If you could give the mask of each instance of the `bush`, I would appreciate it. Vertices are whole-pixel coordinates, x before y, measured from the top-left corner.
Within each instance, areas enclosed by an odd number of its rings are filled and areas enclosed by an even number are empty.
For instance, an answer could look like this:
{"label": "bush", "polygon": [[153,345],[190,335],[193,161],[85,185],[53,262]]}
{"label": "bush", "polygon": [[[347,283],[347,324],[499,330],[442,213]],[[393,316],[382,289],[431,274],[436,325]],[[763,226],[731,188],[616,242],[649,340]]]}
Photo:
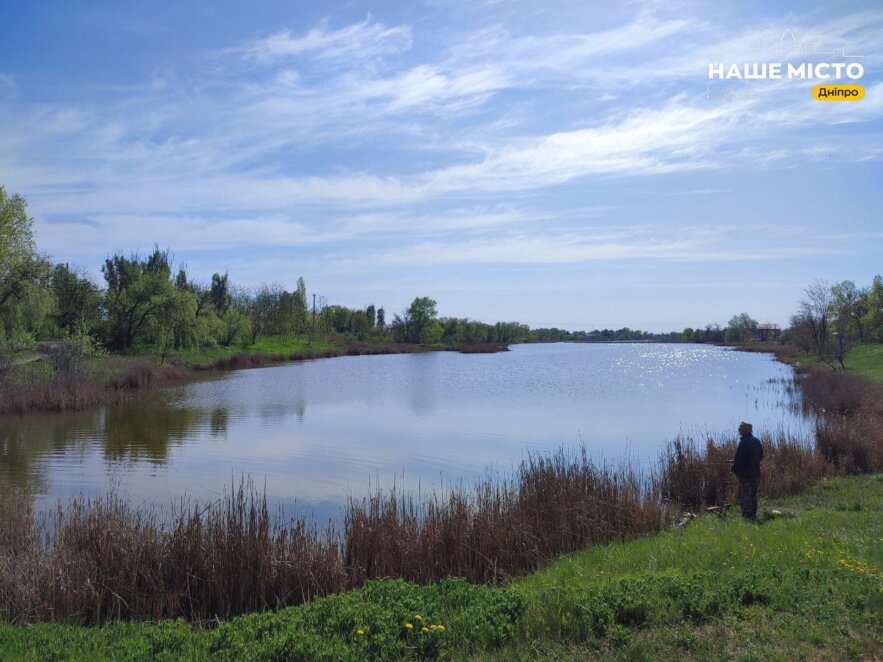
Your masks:
{"label": "bush", "polygon": [[82,373],[90,360],[102,356],[106,353],[100,345],[84,330],[80,329],[63,339],[49,344],[48,354],[56,372],[65,375],[74,375]]}

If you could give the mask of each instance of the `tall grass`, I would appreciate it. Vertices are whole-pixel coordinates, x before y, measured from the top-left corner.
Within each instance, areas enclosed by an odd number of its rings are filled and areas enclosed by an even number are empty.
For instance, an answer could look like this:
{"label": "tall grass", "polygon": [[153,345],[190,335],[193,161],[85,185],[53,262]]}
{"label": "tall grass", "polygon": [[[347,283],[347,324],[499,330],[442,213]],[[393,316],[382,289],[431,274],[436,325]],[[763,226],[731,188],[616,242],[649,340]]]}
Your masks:
{"label": "tall grass", "polygon": [[522,463],[514,479],[488,477],[476,483],[471,490],[455,490],[443,497],[434,495],[421,503],[394,493],[378,494],[367,499],[350,502],[345,523],[344,543],[349,581],[353,586],[374,577],[397,576],[420,582],[454,575],[485,582],[534,570],[551,557],[600,542],[617,540],[659,530],[666,513],[637,473],[627,468],[613,470],[593,465],[584,449],[569,454],[561,451],[549,457],[532,456]]}
{"label": "tall grass", "polygon": [[[798,367],[793,379],[793,393],[799,396],[796,400],[806,413],[815,417],[814,440],[792,438],[783,433],[762,439],[765,453],[760,488],[761,495],[775,497],[793,494],[810,486],[820,478],[829,475],[883,472],[883,387],[860,376],[809,364]],[[728,469],[735,452],[737,439],[708,439],[703,444],[690,439],[677,439],[663,450],[656,488],[665,499],[689,507],[694,507],[735,502],[737,481]]]}
{"label": "tall grass", "polygon": [[37,514],[26,501],[6,501],[0,510],[0,619],[15,622],[62,621],[93,624],[120,619],[156,620],[181,616],[196,621],[229,618],[238,614],[296,604],[381,577],[396,576],[426,582],[456,575],[489,582],[537,568],[547,558],[598,542],[623,539],[660,529],[664,510],[635,473],[596,468],[584,453],[528,459],[511,478],[486,477],[473,484],[424,501],[391,492],[348,502],[342,530],[319,530],[305,519],[283,522],[271,516],[264,497],[244,482],[215,504],[183,509],[171,518],[148,507],[133,507],[115,492],[95,500],[81,498],[48,514]]}
{"label": "tall grass", "polygon": [[[739,439],[735,437],[718,440],[708,439],[701,444],[692,439],[677,439],[664,448],[661,455],[661,467],[657,478],[657,490],[665,500],[689,508],[736,503],[738,481],[730,469]],[[832,473],[832,467],[808,440],[795,439],[783,433],[761,439],[765,455],[762,465],[761,496],[778,497],[794,494],[808,487],[822,477]]]}
{"label": "tall grass", "polygon": [[115,365],[109,376],[96,371],[73,374],[57,373],[48,378],[32,378],[22,382],[0,381],[0,415],[42,411],[81,410],[101,404],[121,402],[132,397],[137,390],[149,387],[167,385],[185,380],[192,377],[191,371],[181,366],[159,366],[145,360],[131,360],[119,365]]}

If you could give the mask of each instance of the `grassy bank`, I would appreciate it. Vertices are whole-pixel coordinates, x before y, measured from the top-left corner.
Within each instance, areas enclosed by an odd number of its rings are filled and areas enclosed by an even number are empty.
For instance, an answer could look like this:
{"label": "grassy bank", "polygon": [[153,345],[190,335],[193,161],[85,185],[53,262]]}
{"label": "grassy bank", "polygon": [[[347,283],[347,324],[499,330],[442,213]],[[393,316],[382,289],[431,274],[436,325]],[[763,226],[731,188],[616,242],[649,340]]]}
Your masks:
{"label": "grassy bank", "polygon": [[194,628],[178,620],[156,624],[116,623],[99,628],[47,625],[27,627],[0,624],[0,647],[6,659],[38,660],[61,659],[418,659],[426,657],[529,660],[536,659],[876,659],[883,654],[883,595],[880,575],[883,556],[883,475],[828,479],[796,497],[762,501],[761,510],[767,517],[761,525],[744,524],[737,515],[699,517],[684,528],[629,542],[615,542],[564,558],[542,571],[503,587],[475,586],[457,578],[422,587],[402,580],[375,579],[363,588],[283,610],[240,617],[213,628]]}
{"label": "grassy bank", "polygon": [[874,380],[878,382],[883,382],[883,344],[865,344],[852,348],[847,354],[845,360],[846,369]]}
{"label": "grassy bank", "polygon": [[[845,368],[847,372],[878,382],[883,382],[883,343],[868,343],[857,345],[848,350],[844,359]],[[778,360],[791,365],[805,365],[810,364],[821,365],[816,356],[810,354],[802,353],[792,346],[769,343],[752,343],[748,344],[734,345],[737,350],[742,351],[770,353],[774,354]]]}

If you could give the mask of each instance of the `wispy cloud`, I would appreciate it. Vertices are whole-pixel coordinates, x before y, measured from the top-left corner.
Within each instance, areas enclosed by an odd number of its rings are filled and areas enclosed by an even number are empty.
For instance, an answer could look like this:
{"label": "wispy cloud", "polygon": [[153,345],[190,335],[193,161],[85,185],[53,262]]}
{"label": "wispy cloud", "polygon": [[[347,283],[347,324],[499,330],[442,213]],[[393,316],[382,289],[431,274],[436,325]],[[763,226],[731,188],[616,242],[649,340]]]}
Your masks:
{"label": "wispy cloud", "polygon": [[304,55],[321,59],[365,59],[402,52],[411,48],[412,34],[410,27],[404,25],[388,27],[369,16],[362,22],[353,24],[334,30],[330,29],[327,20],[310,30],[305,34],[297,35],[286,29],[252,41],[233,52],[242,54],[245,58],[268,64],[279,60]]}
{"label": "wispy cloud", "polygon": [[532,264],[557,264],[631,260],[676,260],[680,262],[722,262],[776,260],[833,254],[838,251],[832,246],[791,245],[761,246],[743,240],[735,244],[732,240],[745,232],[743,227],[734,232],[710,231],[701,228],[681,229],[676,236],[667,235],[658,230],[625,228],[618,231],[611,230],[575,233],[560,233],[553,236],[517,234],[459,242],[427,242],[410,245],[405,249],[376,255],[373,259],[400,266],[464,263]]}
{"label": "wispy cloud", "polygon": [[[643,259],[691,261],[789,259],[822,251],[812,244],[742,251],[703,236],[627,234],[603,238],[580,227],[599,216],[619,226],[633,210],[630,193],[602,203],[585,190],[668,180],[663,177],[691,176],[659,191],[687,206],[739,187],[700,180],[700,175],[734,175],[761,169],[779,172],[821,159],[842,164],[882,158],[880,132],[857,132],[883,115],[883,84],[869,79],[866,98],[857,104],[810,104],[805,83],[758,84],[756,97],[738,104],[705,99],[707,59],[720,48],[742,48],[769,20],[748,20],[732,29],[709,11],[676,14],[661,7],[633,12],[627,5],[595,30],[568,26],[537,30],[528,20],[504,25],[489,20],[433,32],[432,24],[368,18],[349,24],[331,19],[306,27],[254,34],[218,51],[200,53],[178,69],[105,88],[108,101],[35,99],[22,92],[18,73],[0,73],[0,182],[27,195],[42,226],[41,243],[57,255],[145,247],[157,240],[195,251],[308,246],[315,255],[333,255],[337,244],[358,240],[372,242],[371,253],[382,264],[542,264]],[[880,63],[883,12],[869,11],[832,19],[787,14],[780,23],[866,55],[869,69]]]}

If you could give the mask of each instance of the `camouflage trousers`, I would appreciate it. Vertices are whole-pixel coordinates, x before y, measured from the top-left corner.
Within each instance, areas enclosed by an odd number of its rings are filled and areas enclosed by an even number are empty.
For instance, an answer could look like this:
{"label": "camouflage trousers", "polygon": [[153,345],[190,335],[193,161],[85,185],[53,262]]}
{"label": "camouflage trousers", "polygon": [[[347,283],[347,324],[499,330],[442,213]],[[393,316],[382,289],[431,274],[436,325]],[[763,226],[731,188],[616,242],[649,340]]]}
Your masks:
{"label": "camouflage trousers", "polygon": [[738,498],[743,518],[755,520],[758,507],[757,495],[760,478],[756,477],[754,478],[739,478],[738,494]]}

